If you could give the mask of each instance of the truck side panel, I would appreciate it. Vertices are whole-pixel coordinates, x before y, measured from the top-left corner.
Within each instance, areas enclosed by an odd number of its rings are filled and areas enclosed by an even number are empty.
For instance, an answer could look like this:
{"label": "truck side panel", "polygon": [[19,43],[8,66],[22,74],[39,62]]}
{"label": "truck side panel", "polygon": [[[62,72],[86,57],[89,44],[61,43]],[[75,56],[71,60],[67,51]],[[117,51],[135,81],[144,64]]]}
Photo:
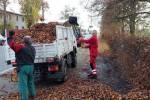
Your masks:
{"label": "truck side panel", "polygon": [[66,51],[65,44],[65,40],[64,36],[65,38],[64,33],[65,33],[63,27],[59,26],[56,27],[57,43],[58,55],[59,57],[65,55]]}
{"label": "truck side panel", "polygon": [[57,37],[58,49],[59,55],[62,55],[70,53],[72,50],[73,52],[73,48],[75,41],[76,43],[76,39],[72,37],[74,37],[73,32],[73,30],[69,27],[58,26],[56,27]]}
{"label": "truck side panel", "polygon": [[68,30],[70,29],[66,27],[64,28],[64,32],[65,38],[64,36],[65,40],[65,51],[68,55],[70,52],[71,51],[72,51],[69,47],[69,41],[70,37],[68,36],[69,32]]}

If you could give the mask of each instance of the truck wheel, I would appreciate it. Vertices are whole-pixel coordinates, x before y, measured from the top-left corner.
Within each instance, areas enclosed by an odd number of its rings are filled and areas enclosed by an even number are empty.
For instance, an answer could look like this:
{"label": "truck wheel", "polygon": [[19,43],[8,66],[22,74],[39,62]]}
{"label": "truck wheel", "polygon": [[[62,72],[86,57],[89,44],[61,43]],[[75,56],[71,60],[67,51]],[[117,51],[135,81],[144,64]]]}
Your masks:
{"label": "truck wheel", "polygon": [[72,55],[72,68],[75,68],[77,65],[77,57],[75,53]]}
{"label": "truck wheel", "polygon": [[67,57],[67,65],[68,67],[72,67],[72,58],[71,54],[68,54]]}
{"label": "truck wheel", "polygon": [[34,79],[35,83],[37,83],[42,79],[44,78],[41,78],[42,76],[40,67],[37,65],[35,65],[33,74],[35,78]]}
{"label": "truck wheel", "polygon": [[61,72],[63,73],[63,77],[60,79],[58,79],[58,82],[63,82],[67,81],[68,77],[67,72],[67,63],[65,59],[62,61],[61,68]]}

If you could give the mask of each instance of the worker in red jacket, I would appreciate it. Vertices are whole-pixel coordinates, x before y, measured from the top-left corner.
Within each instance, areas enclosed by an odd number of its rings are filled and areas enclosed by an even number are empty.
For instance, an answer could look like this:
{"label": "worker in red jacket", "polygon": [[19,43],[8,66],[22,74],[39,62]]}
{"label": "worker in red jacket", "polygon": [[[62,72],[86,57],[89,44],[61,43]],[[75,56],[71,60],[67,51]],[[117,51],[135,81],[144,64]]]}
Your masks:
{"label": "worker in red jacket", "polygon": [[18,80],[19,84],[19,91],[21,96],[21,100],[28,100],[28,97],[30,94],[31,98],[34,98],[36,94],[35,91],[34,79],[33,74],[34,66],[35,52],[36,54],[35,49],[32,45],[32,41],[30,36],[25,36],[23,39],[23,43],[21,44],[15,42],[14,40],[14,36],[15,32],[14,31],[10,31],[9,33],[8,40],[7,38],[8,42],[8,43],[11,49],[12,48],[14,50],[16,58],[18,76],[19,82]]}
{"label": "worker in red jacket", "polygon": [[90,64],[92,71],[92,73],[88,75],[88,77],[93,78],[97,78],[96,67],[96,58],[98,54],[98,46],[97,35],[97,31],[95,30],[93,30],[92,35],[92,37],[86,40],[82,38],[79,39],[79,42],[84,43],[88,44],[87,45],[83,47],[85,48],[89,48],[90,54]]}

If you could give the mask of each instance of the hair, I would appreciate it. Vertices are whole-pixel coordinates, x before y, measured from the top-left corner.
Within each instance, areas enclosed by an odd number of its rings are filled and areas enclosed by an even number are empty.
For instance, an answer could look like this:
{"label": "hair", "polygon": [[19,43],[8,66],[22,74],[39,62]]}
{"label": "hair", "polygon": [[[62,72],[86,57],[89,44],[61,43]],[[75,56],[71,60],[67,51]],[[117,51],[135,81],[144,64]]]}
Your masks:
{"label": "hair", "polygon": [[93,30],[92,33],[93,35],[97,35],[97,30]]}
{"label": "hair", "polygon": [[32,44],[32,41],[31,36],[24,36],[23,41],[25,44],[30,45]]}
{"label": "hair", "polygon": [[97,33],[97,30],[93,30],[94,33]]}

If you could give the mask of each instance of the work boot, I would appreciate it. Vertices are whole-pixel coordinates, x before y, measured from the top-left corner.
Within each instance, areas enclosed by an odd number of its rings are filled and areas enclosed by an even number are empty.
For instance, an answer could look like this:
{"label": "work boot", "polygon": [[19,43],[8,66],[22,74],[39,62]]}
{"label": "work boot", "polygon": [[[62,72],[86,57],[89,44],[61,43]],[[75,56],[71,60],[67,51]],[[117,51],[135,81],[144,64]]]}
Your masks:
{"label": "work boot", "polygon": [[87,67],[83,67],[82,70],[83,71],[85,72],[89,69]]}
{"label": "work boot", "polygon": [[35,100],[35,96],[29,96],[29,100]]}
{"label": "work boot", "polygon": [[95,79],[97,78],[97,74],[92,74],[92,73],[88,75],[88,78],[92,78]]}
{"label": "work boot", "polygon": [[87,77],[90,77],[94,74],[91,73],[87,75],[89,76]]}
{"label": "work boot", "polygon": [[90,77],[93,79],[97,79],[97,74],[94,74]]}

